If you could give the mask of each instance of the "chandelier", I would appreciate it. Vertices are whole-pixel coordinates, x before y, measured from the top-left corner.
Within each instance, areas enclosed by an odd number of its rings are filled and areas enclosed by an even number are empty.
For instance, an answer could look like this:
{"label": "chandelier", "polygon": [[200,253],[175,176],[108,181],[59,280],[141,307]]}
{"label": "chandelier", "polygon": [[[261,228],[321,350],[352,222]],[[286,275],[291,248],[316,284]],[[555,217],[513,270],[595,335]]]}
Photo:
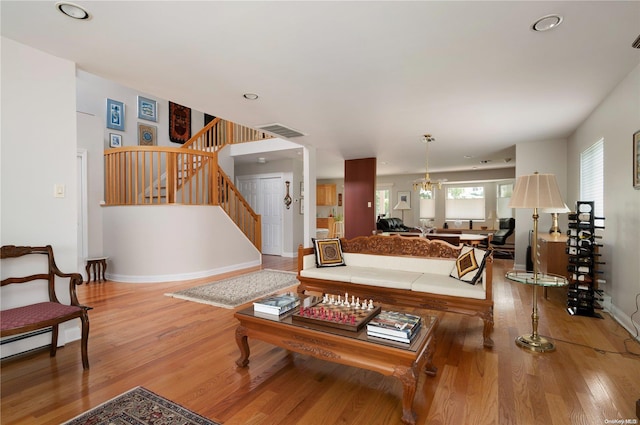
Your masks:
{"label": "chandelier", "polygon": [[418,179],[413,181],[413,187],[414,191],[431,191],[435,188],[442,189],[442,183],[446,181],[446,179],[439,179],[433,180],[430,178],[428,166],[428,149],[429,143],[435,141],[435,139],[431,134],[426,134],[419,140],[426,145],[425,168],[426,172],[424,178]]}

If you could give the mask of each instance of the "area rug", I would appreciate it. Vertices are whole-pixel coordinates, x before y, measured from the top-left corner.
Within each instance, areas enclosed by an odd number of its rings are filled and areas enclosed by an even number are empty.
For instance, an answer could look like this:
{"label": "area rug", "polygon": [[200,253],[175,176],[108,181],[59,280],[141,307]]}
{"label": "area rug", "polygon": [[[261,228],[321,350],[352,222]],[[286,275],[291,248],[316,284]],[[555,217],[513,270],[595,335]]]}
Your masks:
{"label": "area rug", "polygon": [[197,414],[146,389],[142,387],[137,387],[112,399],[66,422],[62,425],[192,425],[220,425],[220,424]]}
{"label": "area rug", "polygon": [[177,298],[211,305],[230,309],[275,292],[298,283],[296,274],[292,272],[286,272],[271,270],[263,270],[256,272],[218,281],[188,289],[166,294],[165,295]]}

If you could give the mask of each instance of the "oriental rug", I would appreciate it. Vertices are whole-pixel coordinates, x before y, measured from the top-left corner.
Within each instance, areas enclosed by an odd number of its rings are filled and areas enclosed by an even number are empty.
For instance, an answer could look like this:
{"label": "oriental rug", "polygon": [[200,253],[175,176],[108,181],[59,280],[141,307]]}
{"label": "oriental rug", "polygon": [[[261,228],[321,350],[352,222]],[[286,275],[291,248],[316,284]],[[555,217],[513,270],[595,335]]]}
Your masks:
{"label": "oriental rug", "polygon": [[274,293],[279,290],[298,284],[296,273],[271,270],[263,270],[256,272],[218,281],[188,289],[165,294],[172,297],[231,309],[264,296]]}
{"label": "oriental rug", "polygon": [[63,425],[193,425],[220,425],[220,424],[197,414],[142,387],[136,387],[62,424]]}

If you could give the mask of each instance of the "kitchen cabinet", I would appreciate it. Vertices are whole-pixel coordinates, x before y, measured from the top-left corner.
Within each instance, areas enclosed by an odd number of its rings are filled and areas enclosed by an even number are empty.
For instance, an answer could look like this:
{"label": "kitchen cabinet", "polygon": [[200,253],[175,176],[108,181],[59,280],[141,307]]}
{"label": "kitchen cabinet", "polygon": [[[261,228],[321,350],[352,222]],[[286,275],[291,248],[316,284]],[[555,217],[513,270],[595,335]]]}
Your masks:
{"label": "kitchen cabinet", "polygon": [[318,184],[316,188],[316,205],[321,206],[334,206],[337,204],[336,197],[336,184]]}

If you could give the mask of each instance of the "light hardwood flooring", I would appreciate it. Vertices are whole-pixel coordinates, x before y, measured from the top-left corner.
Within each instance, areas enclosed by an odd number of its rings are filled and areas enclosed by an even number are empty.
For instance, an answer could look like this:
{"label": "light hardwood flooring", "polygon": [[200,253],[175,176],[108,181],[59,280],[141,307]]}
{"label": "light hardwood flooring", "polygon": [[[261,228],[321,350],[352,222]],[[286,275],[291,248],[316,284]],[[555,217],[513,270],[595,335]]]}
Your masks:
{"label": "light hardwood flooring", "polygon": [[[53,359],[44,350],[1,362],[1,424],[59,424],[135,386],[143,386],[202,415],[227,425],[250,424],[400,424],[402,387],[398,380],[361,369],[343,366],[286,351],[263,342],[250,340],[251,362],[247,369],[236,369],[235,361],[240,355],[234,339],[236,324],[232,311],[163,296],[169,292],[203,283],[199,281],[150,284],[107,283],[84,285],[79,289],[79,300],[95,308],[90,313],[91,326],[89,348],[91,370],[82,370],[78,341],[61,348]],[[565,308],[566,291],[558,289],[549,290],[549,299],[540,298],[540,333],[555,338],[558,351],[542,354],[525,351],[514,345],[515,337],[531,331],[531,287],[504,280],[504,271],[512,266],[510,260],[496,260],[494,269],[495,347],[491,350],[482,349],[482,320],[452,313],[432,312],[440,318],[434,362],[439,371],[434,378],[421,374],[414,404],[419,424],[519,424],[587,424],[602,425],[618,419],[635,419],[635,403],[640,397],[640,357],[625,353],[625,342],[631,335],[606,314],[604,320],[567,315]],[[263,267],[294,271],[296,260],[265,256]],[[639,345],[627,340],[626,347],[640,354]]]}

